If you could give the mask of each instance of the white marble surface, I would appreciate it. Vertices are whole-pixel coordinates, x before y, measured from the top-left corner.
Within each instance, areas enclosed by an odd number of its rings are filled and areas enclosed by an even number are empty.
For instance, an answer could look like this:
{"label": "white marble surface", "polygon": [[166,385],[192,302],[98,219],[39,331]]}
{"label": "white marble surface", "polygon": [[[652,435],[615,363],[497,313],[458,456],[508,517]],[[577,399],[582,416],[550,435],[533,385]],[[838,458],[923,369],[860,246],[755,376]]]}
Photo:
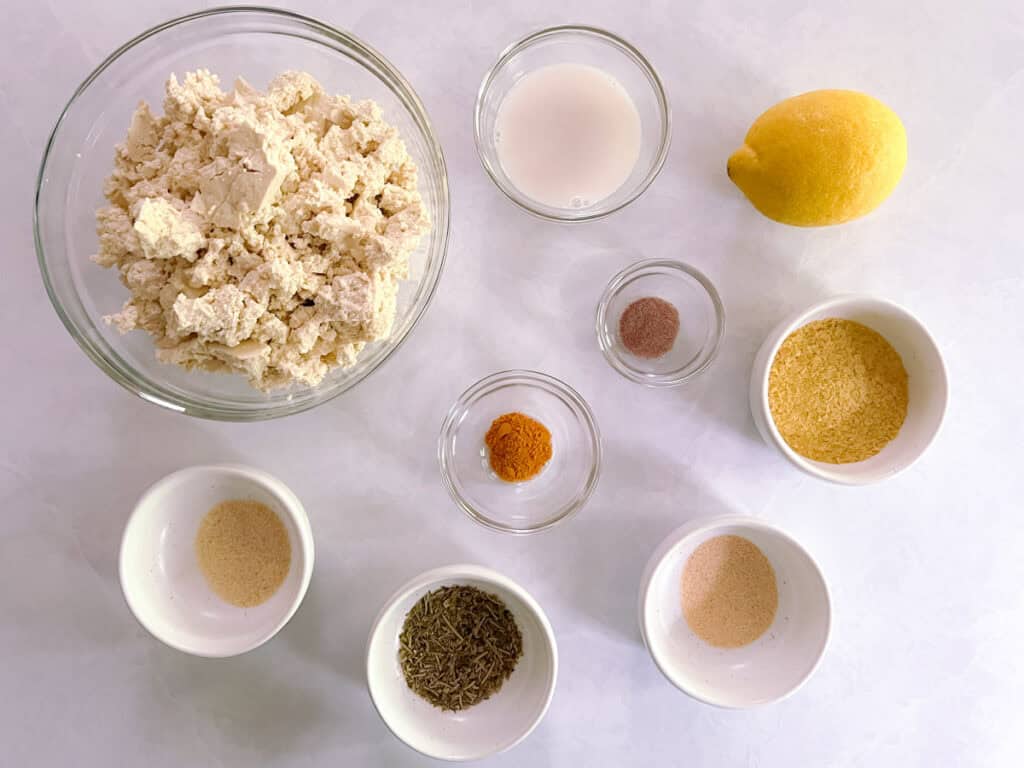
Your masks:
{"label": "white marble surface", "polygon": [[[486,563],[523,582],[546,608],[559,637],[562,665],[556,696],[546,720],[525,744],[487,765],[1019,766],[1024,746],[1024,526],[1022,522],[1022,290],[1021,125],[1024,121],[1024,12],[1020,3],[764,0],[637,3],[295,2],[294,7],[356,32],[390,57],[418,88],[436,124],[450,164],[454,217],[449,262],[434,305],[402,351],[367,384],[318,410],[277,422],[242,426],[194,421],[142,402],[106,379],[65,333],[45,298],[35,266],[30,219],[35,173],[46,136],[67,95],[106,53],[140,30],[194,7],[176,0],[142,3],[36,1],[5,4],[0,56],[4,179],[0,189],[5,261],[0,308],[6,405],[0,431],[0,764],[14,766],[408,766],[429,763],[394,739],[373,711],[364,687],[363,654],[369,624],[387,594],[420,570],[458,560]],[[662,72],[674,108],[675,138],[665,170],[640,202],[606,221],[572,228],[539,222],[518,211],[491,185],[477,162],[471,132],[473,99],[482,74],[505,44],[537,27],[569,20],[608,26],[637,44]],[[228,460],[264,467],[288,482],[308,505],[318,543],[317,565],[306,603],[277,639],[254,653],[228,661],[195,660],[159,645],[132,620],[119,592],[114,561],[122,528],[135,497],[152,481],[185,464]],[[747,370],[759,341],[781,316],[816,299],[842,291],[868,291],[905,303],[929,324],[947,356],[953,388],[946,428],[927,456],[906,475],[876,487],[846,490],[803,477],[758,440],[745,404]],[[815,552],[832,586],[835,610],[834,639],[818,672],[799,695],[750,713],[718,711],[682,696],[658,674],[640,643],[635,617],[636,584],[648,554],[668,531],[697,514],[747,511],[781,524]],[[457,393],[480,376],[505,367],[532,367],[565,378],[589,400],[603,429],[607,464],[597,493],[583,514],[547,534],[519,540],[477,528],[452,505],[439,480],[434,444],[442,417]],[[724,177],[725,160],[758,112],[782,97],[818,87],[855,87],[880,96],[902,114],[912,157],[901,186],[874,216],[841,228],[807,231],[778,226],[759,216]],[[614,374],[598,353],[591,326],[594,302],[610,274],[640,256],[685,258],[710,274],[726,303],[730,327],[719,360],[701,380],[681,390],[645,391]]]}

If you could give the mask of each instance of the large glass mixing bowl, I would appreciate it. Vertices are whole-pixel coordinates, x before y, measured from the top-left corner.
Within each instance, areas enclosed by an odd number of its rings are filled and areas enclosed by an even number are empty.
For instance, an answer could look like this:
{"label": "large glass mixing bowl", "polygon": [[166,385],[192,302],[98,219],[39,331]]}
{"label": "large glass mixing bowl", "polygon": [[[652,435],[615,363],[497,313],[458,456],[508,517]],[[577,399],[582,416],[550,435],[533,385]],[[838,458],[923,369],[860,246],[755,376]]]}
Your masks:
{"label": "large glass mixing bowl", "polygon": [[[117,382],[146,400],[194,416],[244,422],[278,417],[306,410],[341,394],[376,370],[404,341],[432,299],[445,259],[449,225],[449,197],[444,157],[423,106],[405,78],[378,53],[354,37],[315,20],[280,10],[225,7],[177,18],[145,32],[112,53],[78,88],[59,118],[46,147],[37,185],[34,215],[36,249],[47,292],[61,320],[88,356]],[[114,270],[100,268],[89,259],[98,249],[94,212],[104,204],[103,181],[113,168],[114,146],[125,138],[132,113],[140,99],[159,109],[167,76],[204,67],[219,75],[226,88],[240,75],[260,89],[283,70],[307,70],[329,91],[377,101],[389,122],[397,126],[419,170],[419,188],[434,226],[410,260],[410,279],[401,283],[394,327],[389,339],[368,345],[353,367],[333,370],[317,387],[294,387],[265,394],[252,388],[244,376],[194,371],[156,361],[152,336],[140,330],[123,335],[103,321],[103,316],[119,311],[128,294]]]}

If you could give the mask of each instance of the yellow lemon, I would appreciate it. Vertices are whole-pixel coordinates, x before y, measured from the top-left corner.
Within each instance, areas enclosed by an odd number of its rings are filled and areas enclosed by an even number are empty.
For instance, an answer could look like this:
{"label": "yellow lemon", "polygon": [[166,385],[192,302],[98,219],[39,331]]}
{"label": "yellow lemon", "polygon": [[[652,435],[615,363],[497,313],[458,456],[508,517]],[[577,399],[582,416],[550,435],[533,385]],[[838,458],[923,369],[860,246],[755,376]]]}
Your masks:
{"label": "yellow lemon", "polygon": [[777,221],[798,226],[821,226],[843,223],[871,212],[893,191],[903,173],[907,155],[906,131],[897,115],[882,102],[864,93],[843,90],[817,90],[782,101],[759,116],[748,132],[744,145],[729,158],[727,169],[730,178],[762,214]]}

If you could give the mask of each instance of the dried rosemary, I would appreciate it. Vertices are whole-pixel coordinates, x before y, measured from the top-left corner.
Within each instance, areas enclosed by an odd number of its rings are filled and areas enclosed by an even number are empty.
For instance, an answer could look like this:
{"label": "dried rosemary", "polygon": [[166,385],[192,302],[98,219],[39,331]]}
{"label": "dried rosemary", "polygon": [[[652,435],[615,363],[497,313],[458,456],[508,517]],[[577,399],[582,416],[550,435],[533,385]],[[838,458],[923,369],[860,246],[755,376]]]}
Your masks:
{"label": "dried rosemary", "polygon": [[498,691],[513,671],[522,653],[522,637],[512,614],[497,596],[469,586],[446,586],[427,593],[413,607],[406,616],[400,636],[399,660],[407,683],[414,692],[442,710],[458,711],[473,706]]}

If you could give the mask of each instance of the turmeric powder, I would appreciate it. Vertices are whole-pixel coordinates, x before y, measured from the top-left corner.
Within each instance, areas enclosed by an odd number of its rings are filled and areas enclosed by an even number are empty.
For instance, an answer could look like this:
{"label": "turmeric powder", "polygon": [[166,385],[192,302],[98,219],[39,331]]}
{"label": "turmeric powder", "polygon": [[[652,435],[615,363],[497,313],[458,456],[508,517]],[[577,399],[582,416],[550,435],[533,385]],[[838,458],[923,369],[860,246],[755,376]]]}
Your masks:
{"label": "turmeric powder", "polygon": [[551,434],[543,424],[519,412],[511,412],[503,415],[494,420],[485,437],[485,442],[489,452],[489,464],[498,477],[507,482],[520,482],[531,479],[539,473],[552,456]]}

